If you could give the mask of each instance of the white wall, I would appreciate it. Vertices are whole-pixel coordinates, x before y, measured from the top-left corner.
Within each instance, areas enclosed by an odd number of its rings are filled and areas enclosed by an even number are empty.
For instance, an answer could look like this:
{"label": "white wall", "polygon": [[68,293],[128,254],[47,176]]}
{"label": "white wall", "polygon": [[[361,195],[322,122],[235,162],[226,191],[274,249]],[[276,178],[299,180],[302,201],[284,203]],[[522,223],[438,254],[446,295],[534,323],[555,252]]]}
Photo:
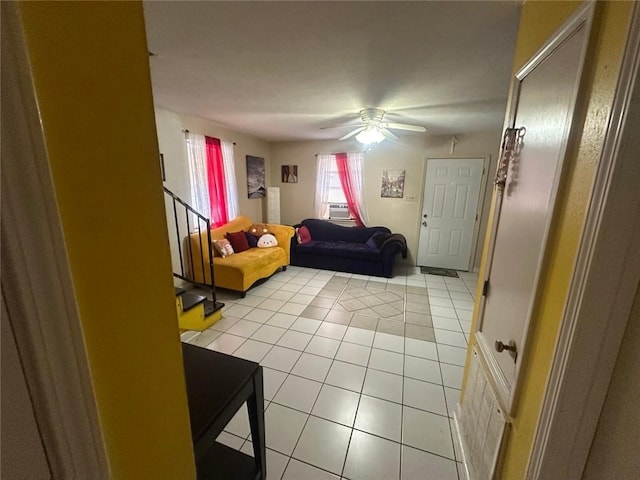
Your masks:
{"label": "white wall", "polygon": [[[246,154],[265,158],[266,186],[270,186],[271,172],[271,147],[269,143],[241,133],[230,130],[208,120],[177,113],[164,109],[156,107],[155,114],[159,148],[164,157],[166,180],[163,185],[190,204],[190,189],[188,171],[188,166],[184,130],[209,136],[236,143],[234,150],[235,168],[239,200],[239,213],[247,216],[257,223],[262,222],[266,219],[266,199],[249,199],[247,191],[246,164]],[[167,207],[167,217],[174,272],[178,272],[180,268],[180,261],[178,252],[174,218],[171,203],[167,197],[165,203]]]}
{"label": "white wall", "polygon": [[[365,199],[369,216],[369,225],[384,225],[396,233],[402,233],[406,237],[409,250],[407,263],[415,265],[422,205],[422,199],[427,158],[487,157],[489,183],[480,200],[482,205],[481,226],[474,264],[479,265],[492,189],[492,184],[500,143],[501,131],[493,131],[479,134],[459,135],[454,155],[450,154],[451,136],[406,135],[396,142],[385,141],[365,153]],[[271,186],[279,186],[281,190],[281,217],[284,224],[295,224],[306,218],[314,216],[313,205],[316,171],[316,153],[354,152],[363,150],[363,146],[355,141],[332,141],[282,142],[272,144],[272,167]],[[380,198],[382,169],[405,169],[405,190],[403,199]],[[298,165],[298,183],[281,183],[280,165]]]}
{"label": "white wall", "polygon": [[17,321],[24,322],[23,318],[16,318],[10,319],[3,297],[0,301],[0,329],[1,333],[0,337],[1,345],[0,350],[2,366],[1,376],[2,386],[2,395],[0,399],[0,417],[2,425],[0,467],[3,479],[12,480],[27,478],[36,478],[43,479],[52,478],[52,474],[47,463],[46,452],[44,448],[43,441],[34,412],[35,407],[31,399],[27,380],[23,368],[30,368],[21,361],[19,349],[13,331],[12,323]]}
{"label": "white wall", "polygon": [[156,120],[160,152],[164,154],[165,166],[167,174],[166,186],[185,199],[189,199],[189,189],[186,150],[183,131],[187,130],[228,141],[235,142],[234,152],[239,200],[239,211],[257,222],[261,222],[265,211],[264,207],[265,199],[248,199],[246,172],[246,155],[250,155],[265,158],[266,182],[268,187],[271,176],[271,147],[269,143],[248,135],[233,131],[208,120],[176,113],[156,107]]}
{"label": "white wall", "polygon": [[[165,186],[187,201],[190,195],[184,134],[185,129],[236,143],[234,151],[236,163],[240,213],[260,222],[266,220],[266,201],[262,199],[247,199],[245,155],[265,157],[266,185],[280,187],[281,223],[292,225],[314,215],[313,206],[316,172],[316,153],[327,153],[363,151],[363,146],[355,141],[321,141],[269,143],[241,133],[233,131],[207,120],[156,108],[156,118],[159,148],[164,157],[166,176]],[[475,266],[479,265],[484,238],[501,135],[500,130],[459,136],[454,155],[450,153],[450,136],[406,135],[396,142],[385,141],[365,153],[365,195],[369,216],[369,225],[385,225],[394,232],[406,235],[409,252],[407,263],[415,265],[427,158],[484,157],[489,167],[485,175],[486,187],[480,199],[482,213],[479,220],[481,226],[475,253]],[[404,198],[400,199],[380,197],[382,169],[406,169]],[[282,183],[280,165],[298,165],[298,183]],[[174,268],[179,267],[172,211],[167,211]]]}

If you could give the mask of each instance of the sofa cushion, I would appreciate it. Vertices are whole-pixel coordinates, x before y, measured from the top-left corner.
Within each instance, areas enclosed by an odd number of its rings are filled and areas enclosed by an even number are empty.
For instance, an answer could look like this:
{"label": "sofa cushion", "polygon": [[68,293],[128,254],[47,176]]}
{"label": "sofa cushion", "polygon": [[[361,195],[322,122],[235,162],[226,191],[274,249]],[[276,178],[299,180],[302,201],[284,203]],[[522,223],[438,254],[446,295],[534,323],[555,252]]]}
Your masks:
{"label": "sofa cushion", "polygon": [[309,230],[313,240],[324,241],[340,241],[365,244],[368,239],[376,232],[391,233],[389,229],[385,227],[350,227],[334,224],[326,220],[314,219],[306,219],[301,222],[301,226],[306,226]]}
{"label": "sofa cushion", "polygon": [[216,282],[216,286],[242,291],[247,290],[256,280],[267,277],[273,273],[280,267],[288,264],[288,259],[284,249],[279,247],[265,249],[253,248],[246,251],[223,258],[219,257],[214,257],[214,266]]}
{"label": "sofa cushion", "polygon": [[271,234],[265,234],[260,237],[257,243],[257,247],[260,248],[266,248],[277,247],[278,245],[277,240],[275,236]]}
{"label": "sofa cushion", "polygon": [[257,244],[258,238],[253,235],[247,231],[248,232],[244,232],[247,242],[250,248],[256,248]]}
{"label": "sofa cushion", "polygon": [[382,243],[391,235],[386,233],[380,232],[376,232],[368,239],[366,243],[370,248],[377,249],[379,250],[382,244]]}
{"label": "sofa cushion", "polygon": [[306,226],[302,226],[296,229],[298,243],[303,244],[307,243],[312,240],[311,235],[309,230]]}
{"label": "sofa cushion", "polygon": [[251,234],[258,238],[265,234],[272,233],[270,228],[269,225],[261,223],[256,223],[251,225],[248,231]]}
{"label": "sofa cushion", "polygon": [[340,257],[365,259],[366,260],[380,261],[381,257],[380,251],[372,249],[365,243],[355,243],[340,241],[323,241],[311,240],[310,242],[296,246],[296,252],[300,254],[310,253],[310,254],[335,256]]}
{"label": "sofa cushion", "polygon": [[225,239],[219,239],[211,241],[216,250],[223,258],[234,254],[233,248],[229,240]]}
{"label": "sofa cushion", "polygon": [[244,231],[240,231],[238,232],[227,232],[225,235],[226,239],[230,242],[233,249],[234,253],[240,253],[250,248]]}

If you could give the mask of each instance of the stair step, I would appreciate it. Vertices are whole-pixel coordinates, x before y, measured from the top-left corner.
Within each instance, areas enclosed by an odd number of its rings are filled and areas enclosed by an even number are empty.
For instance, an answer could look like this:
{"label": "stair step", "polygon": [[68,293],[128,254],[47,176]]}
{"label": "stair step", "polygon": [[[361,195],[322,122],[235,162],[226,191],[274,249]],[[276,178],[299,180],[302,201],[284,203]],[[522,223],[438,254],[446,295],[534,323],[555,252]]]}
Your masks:
{"label": "stair step", "polygon": [[220,310],[224,307],[224,303],[218,302],[215,303],[211,300],[206,300],[204,306],[205,304],[205,317],[210,315]]}
{"label": "stair step", "polygon": [[187,330],[182,333],[181,333],[180,337],[181,341],[187,343],[192,340],[197,336],[201,333],[200,332],[191,330]]}
{"label": "stair step", "polygon": [[207,301],[207,297],[188,292],[184,292],[182,295],[183,307],[183,311],[187,311],[201,304],[206,301]]}

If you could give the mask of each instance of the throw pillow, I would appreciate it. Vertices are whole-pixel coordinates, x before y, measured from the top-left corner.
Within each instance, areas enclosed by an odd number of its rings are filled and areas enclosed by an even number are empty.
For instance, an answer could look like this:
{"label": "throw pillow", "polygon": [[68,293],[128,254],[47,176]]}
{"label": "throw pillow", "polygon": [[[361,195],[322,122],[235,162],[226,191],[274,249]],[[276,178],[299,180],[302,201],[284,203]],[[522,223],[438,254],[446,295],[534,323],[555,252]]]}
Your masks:
{"label": "throw pillow", "polygon": [[234,252],[232,246],[229,241],[230,240],[224,239],[214,240],[212,242],[214,246],[218,252],[223,258],[232,255]]}
{"label": "throw pillow", "polygon": [[265,248],[274,247],[278,245],[277,241],[275,236],[271,234],[264,234],[266,235],[262,235],[258,241],[257,246],[259,248]]}
{"label": "throw pillow", "polygon": [[248,232],[244,232],[248,244],[250,248],[256,248],[257,246],[258,238],[253,235],[247,231]]}
{"label": "throw pillow", "polygon": [[381,232],[376,232],[367,240],[366,244],[371,248],[376,249],[380,249],[381,246],[384,242],[389,236],[389,234]]}
{"label": "throw pillow", "polygon": [[247,250],[250,248],[244,231],[240,231],[238,232],[227,232],[225,236],[229,241],[233,249],[234,253],[239,253]]}
{"label": "throw pillow", "polygon": [[309,230],[306,226],[302,226],[296,229],[297,239],[297,240],[299,244],[305,244],[310,242],[311,240],[311,235]]}
{"label": "throw pillow", "polygon": [[259,223],[257,224],[253,224],[249,229],[249,233],[250,233],[258,238],[265,234],[271,233],[268,224]]}

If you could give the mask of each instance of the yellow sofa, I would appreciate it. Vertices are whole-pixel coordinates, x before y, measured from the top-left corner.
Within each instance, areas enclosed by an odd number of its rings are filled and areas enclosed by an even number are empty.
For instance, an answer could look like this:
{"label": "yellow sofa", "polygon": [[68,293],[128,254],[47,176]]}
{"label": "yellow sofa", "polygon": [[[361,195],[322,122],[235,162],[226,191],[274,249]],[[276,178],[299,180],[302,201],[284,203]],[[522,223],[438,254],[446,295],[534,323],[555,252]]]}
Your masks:
{"label": "yellow sofa", "polygon": [[[292,226],[269,224],[270,231],[277,238],[278,247],[262,248],[251,248],[246,251],[234,254],[223,258],[213,247],[214,282],[216,287],[224,288],[241,292],[243,296],[246,292],[257,280],[268,277],[274,273],[280,268],[286,269],[290,262],[290,242],[295,232]],[[210,257],[206,248],[201,250],[201,245],[207,245],[207,231],[189,235],[188,239],[193,260],[194,270],[194,280],[201,283],[210,283],[210,273],[208,268]],[[224,239],[227,232],[247,231],[254,222],[247,216],[239,216],[223,226],[211,230],[211,240]],[[201,266],[201,251],[204,258],[204,271],[196,266]]]}

